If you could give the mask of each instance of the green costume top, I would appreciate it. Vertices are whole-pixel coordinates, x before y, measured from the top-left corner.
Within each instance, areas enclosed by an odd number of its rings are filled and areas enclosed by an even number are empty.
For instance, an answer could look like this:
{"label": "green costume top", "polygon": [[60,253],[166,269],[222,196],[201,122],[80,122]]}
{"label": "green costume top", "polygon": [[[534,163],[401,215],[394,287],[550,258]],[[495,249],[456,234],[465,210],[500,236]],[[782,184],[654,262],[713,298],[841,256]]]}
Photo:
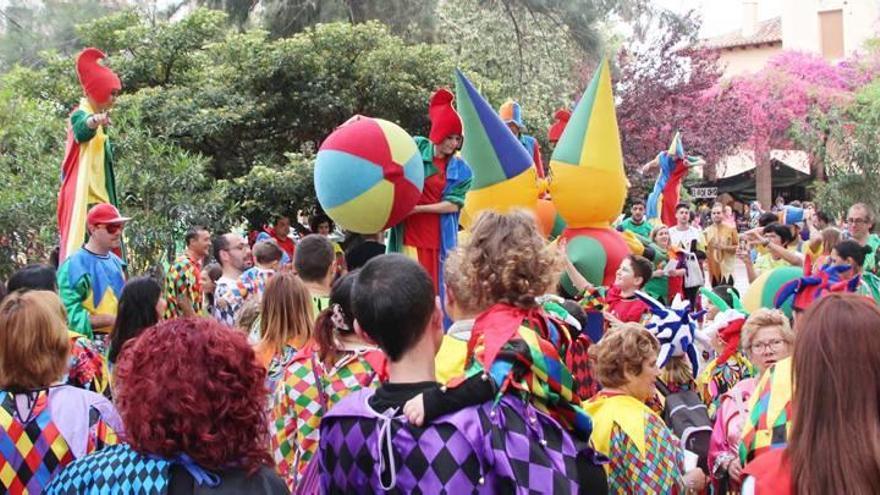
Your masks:
{"label": "green costume top", "polygon": [[653,227],[651,223],[644,219],[642,223],[635,223],[631,217],[628,217],[620,223],[620,227],[624,230],[633,232],[644,237],[649,238]]}

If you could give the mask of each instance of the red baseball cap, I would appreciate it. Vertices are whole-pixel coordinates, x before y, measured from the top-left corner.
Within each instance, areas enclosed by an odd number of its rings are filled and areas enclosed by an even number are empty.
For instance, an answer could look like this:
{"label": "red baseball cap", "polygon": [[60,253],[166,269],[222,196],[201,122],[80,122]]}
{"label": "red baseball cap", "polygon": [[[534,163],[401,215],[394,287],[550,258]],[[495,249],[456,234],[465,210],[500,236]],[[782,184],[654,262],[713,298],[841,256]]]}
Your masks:
{"label": "red baseball cap", "polygon": [[110,203],[101,203],[94,206],[88,211],[87,218],[87,224],[90,225],[114,224],[125,223],[131,219],[128,217],[122,217],[118,209]]}

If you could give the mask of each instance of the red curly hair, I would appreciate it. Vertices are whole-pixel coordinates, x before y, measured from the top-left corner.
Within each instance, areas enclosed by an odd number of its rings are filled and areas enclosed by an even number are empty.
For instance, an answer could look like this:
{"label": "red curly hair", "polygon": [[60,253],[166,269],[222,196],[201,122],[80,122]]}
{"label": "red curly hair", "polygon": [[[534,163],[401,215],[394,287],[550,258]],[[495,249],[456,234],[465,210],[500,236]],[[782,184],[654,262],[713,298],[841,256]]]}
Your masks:
{"label": "red curly hair", "polygon": [[187,454],[203,468],[213,470],[235,467],[254,473],[263,465],[274,465],[268,449],[269,441],[266,411],[268,396],[265,386],[265,370],[256,363],[254,352],[243,334],[226,328],[212,319],[202,318],[185,318],[161,322],[126,344],[115,368],[115,403],[125,425],[126,439],[136,451],[168,458],[181,453]]}

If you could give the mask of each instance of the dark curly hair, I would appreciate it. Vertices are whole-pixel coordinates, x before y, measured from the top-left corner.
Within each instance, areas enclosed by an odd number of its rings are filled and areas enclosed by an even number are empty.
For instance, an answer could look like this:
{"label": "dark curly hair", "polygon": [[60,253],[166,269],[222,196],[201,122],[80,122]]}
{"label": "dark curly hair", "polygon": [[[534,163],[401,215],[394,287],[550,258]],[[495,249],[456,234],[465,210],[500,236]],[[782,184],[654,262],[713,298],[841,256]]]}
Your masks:
{"label": "dark curly hair", "polygon": [[268,450],[267,393],[265,386],[265,370],[257,364],[254,352],[241,333],[228,329],[212,319],[202,318],[185,318],[161,322],[124,346],[115,369],[116,404],[125,426],[127,442],[138,452],[169,458],[184,452],[205,469],[242,468],[253,474],[263,465],[274,465]]}

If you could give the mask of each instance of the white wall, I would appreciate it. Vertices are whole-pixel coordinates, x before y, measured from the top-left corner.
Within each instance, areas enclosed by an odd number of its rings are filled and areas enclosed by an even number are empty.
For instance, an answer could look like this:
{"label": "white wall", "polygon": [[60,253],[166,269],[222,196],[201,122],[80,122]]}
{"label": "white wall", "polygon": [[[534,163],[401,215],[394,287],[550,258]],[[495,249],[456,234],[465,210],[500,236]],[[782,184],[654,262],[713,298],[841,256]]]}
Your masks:
{"label": "white wall", "polygon": [[783,20],[782,24],[783,46],[785,50],[797,50],[822,53],[819,19],[819,11],[842,9],[843,17],[844,50],[847,55],[860,48],[864,41],[877,35],[878,23],[878,15],[880,11],[877,0],[783,0]]}

